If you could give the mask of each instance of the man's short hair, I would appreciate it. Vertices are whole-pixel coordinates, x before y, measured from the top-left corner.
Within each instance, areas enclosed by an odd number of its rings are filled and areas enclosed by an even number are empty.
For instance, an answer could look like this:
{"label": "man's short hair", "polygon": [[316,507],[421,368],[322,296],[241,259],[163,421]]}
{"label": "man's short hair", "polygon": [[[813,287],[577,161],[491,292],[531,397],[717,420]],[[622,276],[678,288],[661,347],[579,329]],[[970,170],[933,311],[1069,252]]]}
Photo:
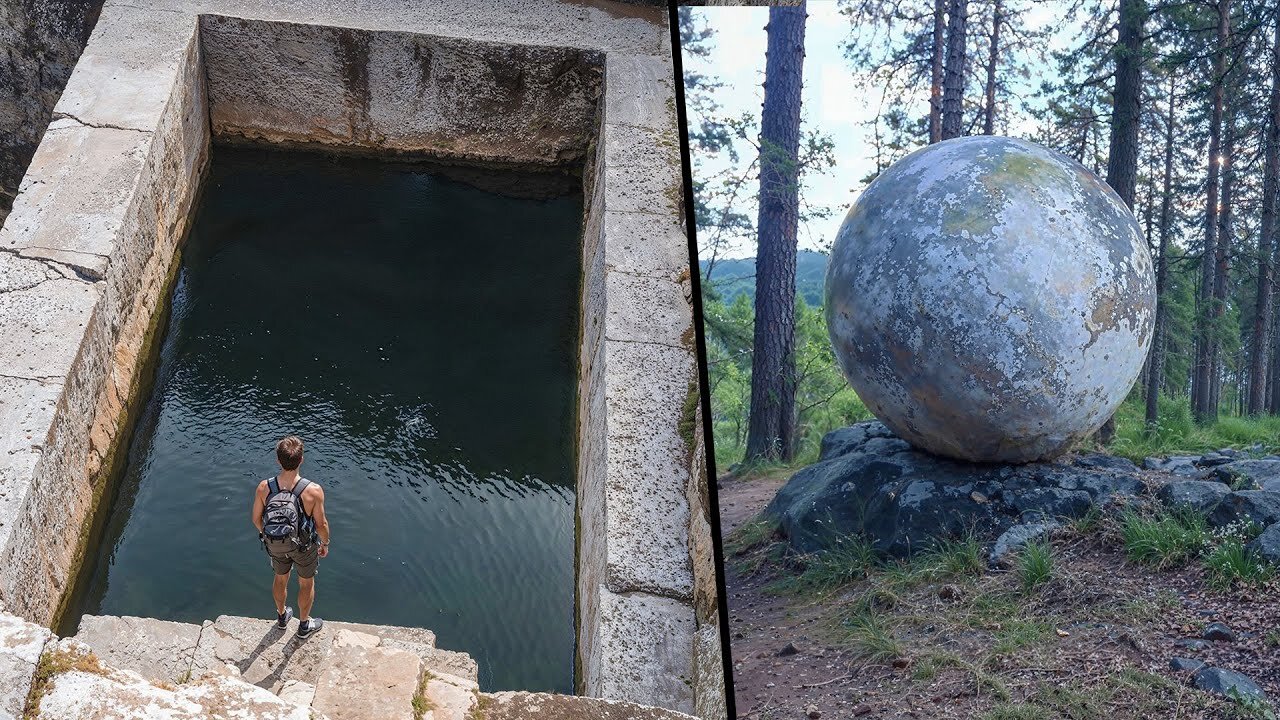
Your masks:
{"label": "man's short hair", "polygon": [[276,452],[279,463],[284,470],[293,470],[297,469],[303,458],[304,445],[302,440],[297,436],[291,435],[280,440],[276,446]]}

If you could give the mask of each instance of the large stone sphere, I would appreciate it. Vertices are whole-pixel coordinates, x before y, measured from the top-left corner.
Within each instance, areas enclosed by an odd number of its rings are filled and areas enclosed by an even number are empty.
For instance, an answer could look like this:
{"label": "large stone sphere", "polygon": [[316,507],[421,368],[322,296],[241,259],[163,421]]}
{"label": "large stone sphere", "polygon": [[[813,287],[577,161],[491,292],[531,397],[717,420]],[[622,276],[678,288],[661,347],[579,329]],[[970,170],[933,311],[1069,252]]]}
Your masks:
{"label": "large stone sphere", "polygon": [[1082,165],[1036,144],[1018,139],[985,136],[948,140],[914,152],[878,175],[850,209],[836,237],[826,276],[825,307],[829,334],[842,371],[871,411],[901,437],[918,447],[942,455],[979,462],[1024,462],[1054,457],[1096,430],[1115,411],[1137,379],[1151,340],[1156,305],[1151,257],[1135,218],[1109,186]]}

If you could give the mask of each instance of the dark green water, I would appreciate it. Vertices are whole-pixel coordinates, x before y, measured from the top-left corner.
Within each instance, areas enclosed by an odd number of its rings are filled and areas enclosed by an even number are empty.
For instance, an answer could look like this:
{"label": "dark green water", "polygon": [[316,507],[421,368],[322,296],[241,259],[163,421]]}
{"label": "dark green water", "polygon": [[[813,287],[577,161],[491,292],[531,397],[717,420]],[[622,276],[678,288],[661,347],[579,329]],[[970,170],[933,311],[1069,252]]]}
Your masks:
{"label": "dark green water", "polygon": [[79,609],[81,613],[132,615],[196,622],[222,614],[272,617],[271,572],[248,516],[256,483],[275,473],[274,442],[292,432],[307,443],[303,475],[324,485],[334,547],[317,574],[317,617],[431,628],[441,647],[469,652],[479,662],[481,688],[572,691],[574,643],[574,453],[582,200],[580,195],[540,200],[497,195],[414,168],[317,156],[217,148],[205,193],[183,258],[150,403],[140,418],[117,495]]}

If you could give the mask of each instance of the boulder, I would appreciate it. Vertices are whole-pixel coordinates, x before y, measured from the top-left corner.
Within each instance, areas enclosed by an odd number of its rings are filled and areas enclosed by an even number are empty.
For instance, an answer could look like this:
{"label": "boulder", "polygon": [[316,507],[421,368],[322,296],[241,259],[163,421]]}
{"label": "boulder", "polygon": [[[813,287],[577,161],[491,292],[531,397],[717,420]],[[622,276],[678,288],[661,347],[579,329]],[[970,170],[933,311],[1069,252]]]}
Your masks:
{"label": "boulder", "polygon": [[1214,479],[1230,484],[1240,480],[1248,481],[1253,487],[1245,489],[1259,489],[1280,490],[1280,458],[1270,457],[1261,459],[1248,459],[1236,460],[1213,468],[1211,472]]}
{"label": "boulder", "polygon": [[1166,484],[1157,491],[1157,497],[1163,504],[1172,509],[1184,508],[1207,515],[1232,491],[1220,482],[1196,480],[1178,480]]}
{"label": "boulder", "polygon": [[1251,521],[1260,526],[1265,527],[1280,522],[1280,492],[1264,490],[1244,490],[1229,492],[1209,515],[1209,523],[1215,527],[1222,527],[1236,522]]}
{"label": "boulder", "polygon": [[1206,663],[1200,660],[1175,657],[1170,660],[1170,668],[1177,672],[1194,672],[1206,666]]}
{"label": "boulder", "polygon": [[766,510],[796,550],[813,553],[849,535],[865,535],[879,550],[900,556],[932,545],[940,539],[960,537],[972,531],[991,541],[1015,525],[1077,517],[1120,496],[1137,496],[1146,488],[1132,463],[1107,461],[1096,456],[1017,465],[972,463],[931,455],[893,437],[881,423],[872,421],[835,431],[823,439],[823,460],[799,471],[781,488]]}
{"label": "boulder", "polygon": [[1243,698],[1248,698],[1266,701],[1266,695],[1259,686],[1246,676],[1234,671],[1212,667],[1204,667],[1194,673],[1192,680],[1197,688],[1212,693],[1229,697],[1236,695]]}
{"label": "boulder", "polygon": [[1195,461],[1197,465],[1203,468],[1215,467],[1221,465],[1232,462],[1234,458],[1232,456],[1223,454],[1219,452],[1210,452],[1201,456]]}
{"label": "boulder", "polygon": [[1280,566],[1280,523],[1276,523],[1269,526],[1256,538],[1246,546],[1249,551],[1262,560]]}

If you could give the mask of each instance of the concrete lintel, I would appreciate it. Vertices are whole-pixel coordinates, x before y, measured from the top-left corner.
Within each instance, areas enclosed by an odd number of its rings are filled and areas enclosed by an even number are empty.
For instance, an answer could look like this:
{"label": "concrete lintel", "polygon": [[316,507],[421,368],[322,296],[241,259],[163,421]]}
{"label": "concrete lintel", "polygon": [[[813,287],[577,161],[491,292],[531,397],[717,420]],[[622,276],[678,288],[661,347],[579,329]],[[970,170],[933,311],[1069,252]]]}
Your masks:
{"label": "concrete lintel", "polygon": [[604,170],[606,188],[605,211],[636,212],[653,214],[668,218],[680,218],[683,213],[683,180],[681,174],[678,138],[673,130],[666,132],[609,122],[603,126]]}
{"label": "concrete lintel", "polygon": [[680,601],[639,592],[616,593],[601,587],[599,613],[594,646],[598,654],[587,678],[588,685],[596,685],[598,697],[658,706],[690,714],[694,712],[694,652],[696,627],[689,607]]}
{"label": "concrete lintel", "polygon": [[667,134],[676,127],[676,114],[674,88],[672,83],[673,69],[670,56],[613,53],[609,55],[605,73],[606,101],[605,122],[649,128]]}
{"label": "concrete lintel", "polygon": [[637,275],[688,280],[689,274],[689,256],[687,239],[679,216],[664,217],[645,212],[629,212],[607,211],[603,213],[603,230],[608,239],[604,261],[610,270]]}
{"label": "concrete lintel", "polygon": [[642,591],[683,600],[691,599],[693,579],[689,550],[689,505],[685,490],[689,449],[678,431],[690,384],[696,377],[695,356],[690,350],[662,345],[605,340],[604,351],[606,368],[604,383],[606,430],[604,494],[605,533],[603,537],[606,585],[614,592]]}

